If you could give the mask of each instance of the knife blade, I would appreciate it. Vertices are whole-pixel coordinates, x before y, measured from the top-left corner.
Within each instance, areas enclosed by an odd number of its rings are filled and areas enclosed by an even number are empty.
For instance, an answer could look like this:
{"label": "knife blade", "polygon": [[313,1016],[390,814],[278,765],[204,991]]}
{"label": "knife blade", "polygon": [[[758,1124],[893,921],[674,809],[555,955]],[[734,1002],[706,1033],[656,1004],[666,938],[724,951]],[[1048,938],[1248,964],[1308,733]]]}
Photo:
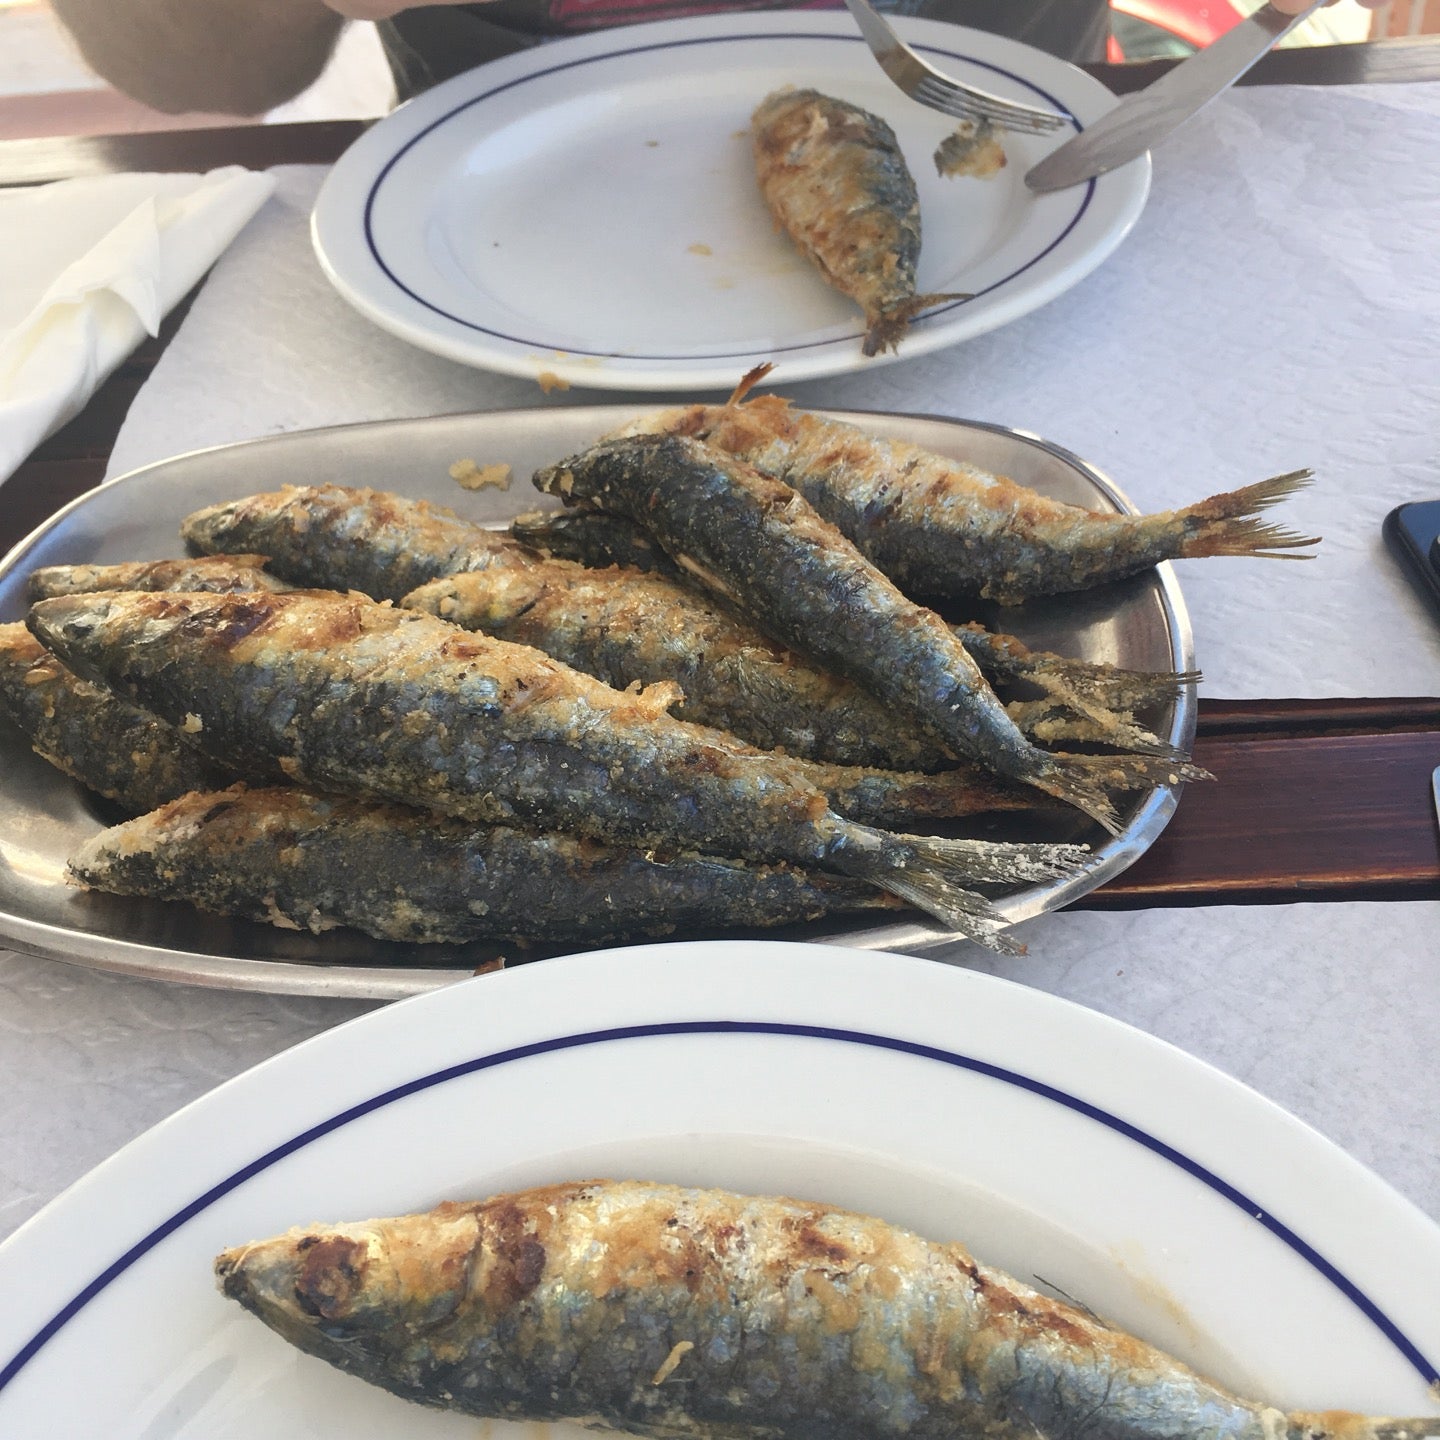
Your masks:
{"label": "knife blade", "polygon": [[1437,824],[1440,824],[1440,765],[1432,773],[1432,793],[1437,819]]}
{"label": "knife blade", "polygon": [[1282,14],[1267,4],[1144,89],[1124,98],[1115,108],[1037,163],[1024,177],[1028,188],[1042,192],[1065,188],[1116,168],[1142,155],[1244,74],[1285,35],[1326,2],[1317,0],[1296,15]]}

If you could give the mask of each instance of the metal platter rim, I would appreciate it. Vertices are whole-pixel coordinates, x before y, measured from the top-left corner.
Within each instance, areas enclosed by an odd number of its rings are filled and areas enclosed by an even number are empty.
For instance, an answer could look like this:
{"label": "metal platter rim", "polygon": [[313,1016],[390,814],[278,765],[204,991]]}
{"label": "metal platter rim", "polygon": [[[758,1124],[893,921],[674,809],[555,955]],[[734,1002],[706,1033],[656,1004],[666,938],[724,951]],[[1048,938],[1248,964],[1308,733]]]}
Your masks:
{"label": "metal platter rim", "polygon": [[[473,977],[474,967],[394,966],[289,961],[241,954],[220,955],[166,947],[55,925],[0,906],[0,944],[40,957],[110,973],[216,988],[287,994],[389,1000],[436,989]],[[90,509],[99,495],[109,495],[205,457],[277,449],[294,442],[313,443],[327,436],[359,436],[453,422],[533,421],[541,427],[566,414],[594,415],[603,427],[646,406],[640,401],[599,406],[535,407],[350,423],[201,447],[133,469],[70,501],[0,559],[0,582],[12,575],[40,543]],[[1120,833],[1098,847],[1082,870],[1064,879],[1039,884],[997,902],[997,908],[1012,924],[1052,911],[1083,897],[1133,863],[1156,839],[1176,810],[1178,786],[1160,786],[1150,793]],[[999,436],[1045,452],[1080,476],[1119,512],[1141,513],[1124,492],[1097,467],[1067,449],[1032,432],[998,424],[934,414],[817,408],[815,412],[855,424],[917,422]],[[915,921],[800,937],[814,943],[893,951],[957,963],[971,952],[969,942],[929,924]],[[1151,571],[1176,670],[1194,670],[1193,632],[1174,568],[1167,561]],[[1197,712],[1194,683],[1182,687],[1165,740],[1187,752],[1195,735]]]}

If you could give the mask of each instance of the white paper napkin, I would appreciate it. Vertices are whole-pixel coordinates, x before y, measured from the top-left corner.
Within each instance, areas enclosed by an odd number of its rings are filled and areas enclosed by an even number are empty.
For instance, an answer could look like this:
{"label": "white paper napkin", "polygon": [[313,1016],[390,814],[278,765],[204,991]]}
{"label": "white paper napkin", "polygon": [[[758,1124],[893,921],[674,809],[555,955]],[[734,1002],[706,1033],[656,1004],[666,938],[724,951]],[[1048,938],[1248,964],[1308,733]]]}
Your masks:
{"label": "white paper napkin", "polygon": [[149,333],[154,336],[165,313],[195,284],[274,189],[274,178],[233,166],[203,174],[128,174],[78,179],[0,194],[0,252],[5,256],[0,291],[0,479],[7,478],[42,440],[79,411],[96,388]]}

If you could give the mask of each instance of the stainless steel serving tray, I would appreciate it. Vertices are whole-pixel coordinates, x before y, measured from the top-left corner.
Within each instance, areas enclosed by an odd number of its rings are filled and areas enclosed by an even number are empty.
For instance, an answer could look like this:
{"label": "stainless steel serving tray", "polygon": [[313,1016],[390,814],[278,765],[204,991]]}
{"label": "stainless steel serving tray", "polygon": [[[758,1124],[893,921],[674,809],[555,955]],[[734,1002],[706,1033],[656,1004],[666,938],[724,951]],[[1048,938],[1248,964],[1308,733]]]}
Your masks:
{"label": "stainless steel serving tray", "polygon": [[[532,490],[527,476],[636,415],[636,405],[523,410],[370,423],[290,434],[191,453],[141,469],[91,492],[62,510],[0,562],[0,620],[23,617],[25,579],[37,565],[157,558],[182,554],[178,522],[200,506],[291,483],[373,486],[445,504],[482,523],[503,525],[516,513],[554,503]],[[464,979],[503,951],[486,946],[442,947],[379,942],[349,930],[313,936],[203,915],[186,905],[86,893],[65,883],[65,862],[82,841],[121,817],[33,754],[18,731],[0,721],[0,941],[13,948],[98,969],[226,988],[391,999]],[[1191,630],[1173,570],[1164,565],[1147,574],[1097,591],[1003,611],[1003,628],[1040,648],[1144,670],[1194,669]],[[1001,473],[1061,500],[1100,510],[1135,509],[1103,475],[1068,452],[1029,434],[978,423],[892,414],[833,412],[878,435],[905,439]],[[998,905],[1015,922],[1065,906],[1125,869],[1155,840],[1176,807],[1176,791],[1162,787],[1135,797],[1121,834],[1109,839],[1080,816],[1028,817],[1021,833],[1014,819],[969,827],[969,832],[1012,838],[1086,839],[1096,847],[1083,873],[1017,892]],[[968,941],[918,919],[880,926],[844,921],[793,927],[770,935],[956,959],[968,953]],[[512,465],[512,486],[466,494],[450,478],[449,467],[461,459]],[[1165,713],[1148,717],[1158,734],[1188,749],[1196,727],[1193,685]],[[1002,613],[991,609],[974,616],[997,625]],[[527,957],[512,947],[501,948],[511,962]]]}

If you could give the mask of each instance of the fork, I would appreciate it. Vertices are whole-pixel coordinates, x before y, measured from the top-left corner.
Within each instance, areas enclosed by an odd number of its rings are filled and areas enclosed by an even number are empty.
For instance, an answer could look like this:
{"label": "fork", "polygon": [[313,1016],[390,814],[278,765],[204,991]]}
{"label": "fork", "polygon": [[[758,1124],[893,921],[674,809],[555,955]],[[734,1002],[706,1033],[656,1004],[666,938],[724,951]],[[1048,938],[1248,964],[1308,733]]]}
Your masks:
{"label": "fork", "polygon": [[884,72],[903,92],[921,104],[955,118],[987,122],[1012,131],[1036,134],[1049,132],[1067,123],[1070,117],[1020,104],[977,88],[963,85],[932,67],[903,42],[883,17],[865,0],[845,0],[849,10],[857,22],[865,40]]}

